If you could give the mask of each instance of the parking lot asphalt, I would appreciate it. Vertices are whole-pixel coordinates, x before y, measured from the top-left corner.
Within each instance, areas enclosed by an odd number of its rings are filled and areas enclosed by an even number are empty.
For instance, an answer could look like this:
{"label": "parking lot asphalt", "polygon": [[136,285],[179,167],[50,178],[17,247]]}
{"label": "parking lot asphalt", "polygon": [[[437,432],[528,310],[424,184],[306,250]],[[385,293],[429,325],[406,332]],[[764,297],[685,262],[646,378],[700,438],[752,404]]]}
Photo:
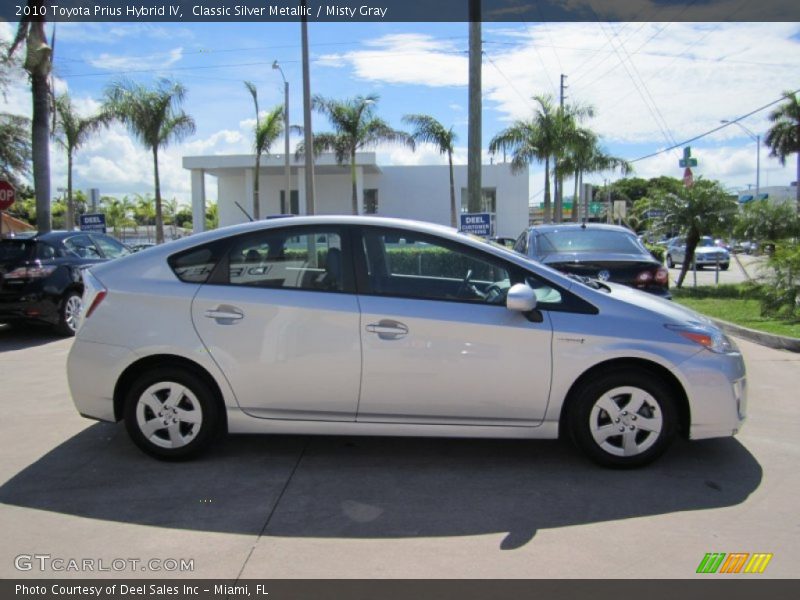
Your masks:
{"label": "parking lot asphalt", "polygon": [[[677,443],[657,464],[635,471],[613,471],[593,466],[565,442],[282,436],[238,436],[227,438],[202,459],[187,463],[160,463],[138,452],[121,426],[88,421],[76,414],[67,390],[65,363],[71,340],[0,326],[0,449],[3,459],[0,465],[0,578],[96,577],[323,578],[692,578],[706,552],[766,552],[775,554],[762,577],[796,577],[800,546],[800,472],[800,413],[797,390],[800,379],[800,355],[740,342],[749,376],[749,420],[737,438]],[[101,560],[106,569],[116,559],[171,559],[193,559],[192,572],[130,570],[97,572]],[[43,570],[16,570],[19,555],[95,561],[95,572]]]}
{"label": "parking lot asphalt", "polygon": [[[698,286],[705,286],[718,284],[733,284],[745,282],[749,279],[761,279],[765,274],[766,257],[741,254],[732,254],[728,270],[716,272],[714,267],[704,267],[696,271],[689,270],[684,281],[684,287]],[[670,276],[670,285],[672,288],[680,275],[680,264],[669,270]]]}

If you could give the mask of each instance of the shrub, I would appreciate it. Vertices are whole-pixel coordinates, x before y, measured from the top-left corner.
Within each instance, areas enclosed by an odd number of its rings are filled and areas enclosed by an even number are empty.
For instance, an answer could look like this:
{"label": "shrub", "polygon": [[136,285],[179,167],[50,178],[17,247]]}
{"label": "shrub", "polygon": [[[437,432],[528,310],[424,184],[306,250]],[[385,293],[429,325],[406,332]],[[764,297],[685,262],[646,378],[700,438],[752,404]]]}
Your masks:
{"label": "shrub", "polygon": [[663,263],[665,258],[666,247],[653,244],[645,244],[647,249],[655,259],[662,263]]}
{"label": "shrub", "polygon": [[775,251],[769,256],[768,265],[770,272],[768,276],[768,284],[763,286],[760,298],[762,316],[769,316],[789,320],[800,319],[800,246],[787,242],[776,246]]}

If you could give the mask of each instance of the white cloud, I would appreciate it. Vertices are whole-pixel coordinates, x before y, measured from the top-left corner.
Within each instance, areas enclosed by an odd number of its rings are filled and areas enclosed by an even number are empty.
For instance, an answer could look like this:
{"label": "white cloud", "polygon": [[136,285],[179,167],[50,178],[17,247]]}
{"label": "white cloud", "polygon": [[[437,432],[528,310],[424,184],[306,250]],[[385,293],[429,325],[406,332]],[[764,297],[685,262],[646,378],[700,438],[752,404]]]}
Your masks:
{"label": "white cloud", "polygon": [[90,58],[86,61],[93,67],[99,69],[113,71],[143,70],[156,69],[165,69],[181,60],[183,56],[183,47],[178,47],[162,53],[156,53],[146,56],[135,56],[115,55],[107,53],[103,53],[96,57]]}

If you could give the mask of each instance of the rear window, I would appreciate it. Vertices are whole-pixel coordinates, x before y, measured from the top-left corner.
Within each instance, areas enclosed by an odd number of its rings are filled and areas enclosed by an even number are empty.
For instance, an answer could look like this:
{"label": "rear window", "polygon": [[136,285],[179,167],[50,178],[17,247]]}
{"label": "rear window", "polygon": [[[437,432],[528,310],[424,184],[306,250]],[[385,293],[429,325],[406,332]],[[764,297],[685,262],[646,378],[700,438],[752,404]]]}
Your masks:
{"label": "rear window", "polygon": [[169,257],[168,263],[175,274],[181,281],[189,283],[205,283],[210,276],[224,252],[225,243],[219,241],[180,252]]}
{"label": "rear window", "polygon": [[640,254],[647,252],[635,236],[616,231],[584,229],[571,229],[544,233],[538,236],[539,249],[542,254],[582,252],[633,253]]}
{"label": "rear window", "polygon": [[29,260],[35,258],[35,252],[36,242],[28,240],[20,240],[8,239],[0,241],[0,261],[7,262]]}

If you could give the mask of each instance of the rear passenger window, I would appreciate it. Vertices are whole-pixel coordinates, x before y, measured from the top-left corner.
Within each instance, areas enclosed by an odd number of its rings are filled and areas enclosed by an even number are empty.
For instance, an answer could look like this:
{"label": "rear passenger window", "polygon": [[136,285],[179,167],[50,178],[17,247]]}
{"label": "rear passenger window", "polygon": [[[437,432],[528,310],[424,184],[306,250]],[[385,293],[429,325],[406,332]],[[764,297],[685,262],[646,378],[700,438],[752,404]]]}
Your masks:
{"label": "rear passenger window", "polygon": [[313,231],[270,230],[240,238],[232,245],[229,257],[229,283],[233,285],[276,288],[286,288],[325,291],[341,291],[345,290],[342,257],[342,239],[336,231],[317,229]]}
{"label": "rear passenger window", "polygon": [[224,244],[218,242],[190,249],[172,256],[168,259],[168,263],[175,274],[181,281],[189,283],[205,283],[210,276],[224,252]]}

